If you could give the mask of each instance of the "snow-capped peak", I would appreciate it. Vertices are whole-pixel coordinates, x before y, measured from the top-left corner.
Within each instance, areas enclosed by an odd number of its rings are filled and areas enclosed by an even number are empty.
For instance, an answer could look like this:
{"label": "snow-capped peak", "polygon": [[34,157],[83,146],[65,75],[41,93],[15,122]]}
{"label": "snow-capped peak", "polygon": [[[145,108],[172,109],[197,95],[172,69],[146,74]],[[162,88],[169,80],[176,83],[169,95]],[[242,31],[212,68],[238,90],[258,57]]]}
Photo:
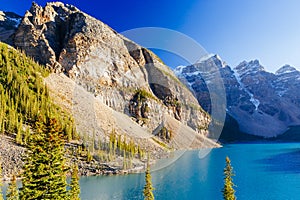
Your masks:
{"label": "snow-capped peak", "polygon": [[20,23],[22,19],[22,17],[14,13],[10,12],[6,12],[0,11],[0,22],[2,23],[1,26],[4,26],[3,23],[7,24],[5,25],[13,26],[17,28]]}
{"label": "snow-capped peak", "polygon": [[241,62],[239,65],[234,68],[234,72],[235,70],[240,76],[241,77],[245,76],[243,75],[254,74],[260,71],[265,71],[264,67],[261,65],[260,64],[258,60],[253,60],[249,62],[245,61]]}
{"label": "snow-capped peak", "polygon": [[279,69],[275,72],[276,75],[280,75],[290,73],[298,71],[293,67],[289,65],[285,65]]}
{"label": "snow-capped peak", "polygon": [[217,67],[222,68],[226,66],[227,65],[221,58],[218,54],[207,54],[203,56],[195,63],[198,64],[208,62],[214,62]]}
{"label": "snow-capped peak", "polygon": [[201,57],[200,58],[200,59],[196,61],[196,63],[200,63],[208,60],[209,59],[210,59],[216,55],[214,54],[206,54]]}
{"label": "snow-capped peak", "polygon": [[177,66],[174,70],[175,75],[178,76],[182,74],[183,70],[186,66],[179,65],[181,66]]}

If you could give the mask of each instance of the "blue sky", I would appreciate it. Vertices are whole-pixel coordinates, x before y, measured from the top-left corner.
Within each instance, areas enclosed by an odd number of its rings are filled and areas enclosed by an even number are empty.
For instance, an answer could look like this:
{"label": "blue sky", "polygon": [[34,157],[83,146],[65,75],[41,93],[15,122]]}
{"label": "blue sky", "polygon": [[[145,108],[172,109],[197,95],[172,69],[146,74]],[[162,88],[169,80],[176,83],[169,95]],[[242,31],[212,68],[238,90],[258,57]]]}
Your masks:
{"label": "blue sky", "polygon": [[[160,27],[167,28],[179,31],[193,38],[205,48],[210,53],[215,53],[220,55],[229,65],[234,66],[244,60],[260,59],[261,64],[271,71],[274,71],[284,64],[290,64],[300,69],[300,1],[296,0],[228,0],[164,0],[160,1],[154,0],[135,0],[125,1],[101,0],[97,1],[79,0],[66,0],[61,2],[63,2],[75,5],[80,9],[101,20],[119,32],[141,27]],[[14,11],[22,16],[31,5],[31,1],[23,0],[2,0],[0,10],[9,11]],[[172,67],[183,64],[181,60],[163,51],[155,51],[161,56],[164,61]],[[45,5],[45,1],[36,0],[38,4]]]}

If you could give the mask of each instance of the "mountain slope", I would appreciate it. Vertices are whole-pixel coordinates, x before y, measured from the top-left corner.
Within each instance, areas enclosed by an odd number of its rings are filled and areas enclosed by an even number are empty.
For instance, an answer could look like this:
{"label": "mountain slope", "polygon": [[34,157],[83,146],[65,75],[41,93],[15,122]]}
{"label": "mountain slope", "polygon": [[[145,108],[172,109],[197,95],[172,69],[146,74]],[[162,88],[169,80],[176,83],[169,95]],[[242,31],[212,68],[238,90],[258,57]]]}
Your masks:
{"label": "mountain slope", "polygon": [[[118,128],[119,134],[132,135],[143,138],[156,134],[161,141],[176,149],[199,148],[206,145],[202,141],[208,141],[207,146],[219,146],[204,138],[211,118],[200,106],[190,91],[179,81],[171,70],[161,62],[159,58],[150,51],[138,45],[119,34],[100,21],[82,12],[73,6],[58,2],[48,3],[44,8],[34,3],[26,13],[13,36],[13,45],[20,49],[40,63],[45,65],[54,72],[66,75],[54,75],[46,81],[56,102],[68,108],[74,115],[75,121],[81,134],[86,133],[90,135],[97,134],[106,138],[112,129]],[[99,127],[92,123],[97,116],[97,109],[88,105],[95,102],[102,109],[107,111],[102,117],[98,116],[101,122]],[[183,145],[176,141],[188,137],[188,134],[192,135],[191,140]],[[85,93],[85,100],[77,106],[76,97],[80,97]],[[180,132],[169,125],[174,124],[174,120],[178,123]],[[163,128],[167,128],[168,135],[163,135],[158,132]],[[67,88],[59,83],[63,82],[71,84]],[[72,95],[67,93],[73,91]]]}
{"label": "mountain slope", "polygon": [[[234,68],[232,68],[222,61],[219,56],[215,55],[207,59],[193,65],[174,69],[180,78],[185,80],[195,94],[200,104],[208,111],[210,111],[210,99],[209,95],[203,96],[202,93],[208,93],[205,81],[198,81],[203,79],[203,75],[208,80],[213,81],[213,76],[205,73],[202,69],[209,65],[210,62],[214,62],[218,67],[223,80],[226,91],[227,107],[227,113],[237,121],[241,132],[268,138],[277,136],[283,133],[291,126],[300,124],[300,117],[299,98],[300,93],[297,92],[297,87],[299,86],[300,72],[290,66],[284,66],[274,74],[266,71],[260,64],[258,60],[248,62],[244,61]],[[196,76],[190,73],[191,71],[198,72]]]}
{"label": "mountain slope", "polygon": [[29,134],[35,134],[35,124],[39,121],[44,121],[49,118],[55,118],[65,136],[65,140],[71,140],[77,138],[76,130],[70,115],[52,102],[49,95],[48,90],[43,81],[43,78],[49,74],[49,71],[45,69],[26,56],[12,47],[2,43],[0,43],[0,133],[1,147],[0,156],[4,167],[3,171],[5,176],[13,173],[19,173],[22,166],[22,154],[24,154],[24,149],[29,139]]}

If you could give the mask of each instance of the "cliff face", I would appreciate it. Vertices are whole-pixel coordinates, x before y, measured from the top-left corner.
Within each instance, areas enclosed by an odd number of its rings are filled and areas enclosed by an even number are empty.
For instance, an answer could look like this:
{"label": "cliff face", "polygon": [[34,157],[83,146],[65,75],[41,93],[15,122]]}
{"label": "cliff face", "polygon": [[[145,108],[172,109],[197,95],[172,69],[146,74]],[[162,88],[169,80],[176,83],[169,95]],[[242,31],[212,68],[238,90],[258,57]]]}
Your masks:
{"label": "cliff face", "polygon": [[[214,62],[218,67],[223,80],[226,92],[227,106],[227,113],[237,121],[241,132],[268,138],[277,136],[285,132],[291,126],[295,126],[300,125],[300,118],[299,99],[300,95],[297,89],[300,82],[300,72],[288,65],[282,67],[275,73],[267,72],[258,60],[248,62],[244,61],[237,66],[232,68],[224,62],[216,55],[193,65],[185,67],[181,67],[175,70],[191,87],[202,106],[208,111],[210,111],[210,100],[209,96],[200,95],[207,92],[206,84],[203,80],[203,75],[208,80],[213,81],[211,77],[203,72],[203,69],[208,66],[210,62]],[[228,128],[231,125],[227,124]]]}
{"label": "cliff face", "polygon": [[[176,77],[172,71],[166,66],[150,51],[138,45],[119,34],[100,21],[82,12],[73,6],[57,2],[58,3],[48,3],[44,8],[34,3],[25,15],[13,36],[13,46],[23,50],[30,56],[40,63],[45,65],[57,73],[64,73],[66,78],[72,79],[77,85],[94,95],[97,101],[101,102],[108,107],[119,113],[123,113],[128,118],[151,134],[157,134],[162,127],[166,127],[169,131],[174,133],[178,141],[183,138],[186,130],[196,138],[207,134],[207,128],[210,122],[210,117],[199,105],[196,99],[191,93]],[[108,127],[103,127],[99,121],[98,134],[105,134],[118,125],[113,123]],[[58,84],[51,79],[49,87],[54,91],[62,90],[62,94],[66,93],[71,88],[58,88]],[[83,131],[91,132],[84,125],[83,118],[78,118],[77,122]],[[69,99],[67,108],[73,110],[75,97]],[[67,104],[61,94],[56,100],[63,105]],[[169,125],[174,124],[174,120],[179,124],[180,131]],[[175,148],[189,148],[185,145],[175,145]],[[124,126],[122,131],[127,132]],[[86,115],[94,115],[92,112]],[[71,93],[76,96],[76,92]],[[192,128],[192,133],[188,127]],[[72,90],[76,90],[75,86]]]}

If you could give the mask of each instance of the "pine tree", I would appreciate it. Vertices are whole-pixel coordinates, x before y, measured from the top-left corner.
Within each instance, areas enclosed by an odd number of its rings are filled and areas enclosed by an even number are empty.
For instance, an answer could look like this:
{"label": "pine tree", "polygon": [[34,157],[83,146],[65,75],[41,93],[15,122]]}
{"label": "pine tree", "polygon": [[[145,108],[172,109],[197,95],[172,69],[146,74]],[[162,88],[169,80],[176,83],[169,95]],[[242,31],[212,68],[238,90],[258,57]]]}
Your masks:
{"label": "pine tree", "polygon": [[0,161],[0,200],[3,200],[3,196],[2,189],[1,189],[3,185],[2,180],[3,179],[2,174],[2,164]]}
{"label": "pine tree", "polygon": [[17,130],[16,139],[16,143],[22,145],[23,143],[23,135],[22,128],[23,122],[21,117],[20,120],[17,125]]}
{"label": "pine tree", "polygon": [[232,176],[234,176],[233,171],[233,169],[231,165],[231,161],[230,161],[229,157],[226,157],[226,165],[224,169],[224,187],[222,191],[223,193],[224,200],[236,200],[235,194],[235,190],[232,188],[235,186],[233,182]]}
{"label": "pine tree", "polygon": [[16,177],[14,174],[12,177],[11,183],[10,181],[6,194],[6,199],[9,200],[19,200],[19,194],[17,186]]}
{"label": "pine tree", "polygon": [[152,191],[154,190],[153,186],[152,186],[150,170],[149,159],[149,154],[148,156],[147,165],[145,175],[145,183],[146,181],[143,192],[144,196],[144,199],[147,200],[154,200],[154,196]]}
{"label": "pine tree", "polygon": [[80,200],[80,196],[79,198],[80,192],[79,179],[78,170],[78,166],[74,164],[72,168],[72,174],[70,186],[71,190],[70,188],[69,196],[71,200]]}
{"label": "pine tree", "polygon": [[55,119],[47,119],[45,123],[40,118],[36,123],[35,127],[36,133],[30,135],[27,144],[27,155],[25,158],[25,164],[23,168],[24,172],[23,176],[24,178],[22,182],[23,185],[20,191],[20,200],[43,199],[49,199],[62,200],[67,199],[66,182],[66,171],[64,153],[64,142],[62,136],[62,130],[58,123]]}

